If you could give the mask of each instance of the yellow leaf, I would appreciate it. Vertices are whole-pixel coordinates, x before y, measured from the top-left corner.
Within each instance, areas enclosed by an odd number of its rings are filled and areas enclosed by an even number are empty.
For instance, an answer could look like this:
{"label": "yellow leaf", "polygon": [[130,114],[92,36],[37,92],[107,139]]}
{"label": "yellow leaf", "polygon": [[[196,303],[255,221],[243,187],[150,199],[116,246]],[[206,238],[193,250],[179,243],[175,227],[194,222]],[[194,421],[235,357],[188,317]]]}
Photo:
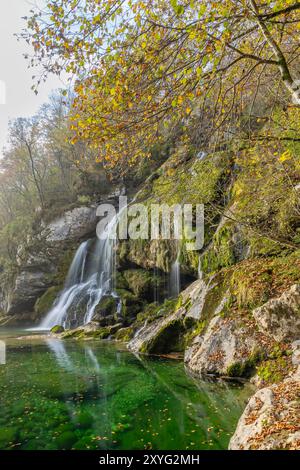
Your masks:
{"label": "yellow leaf", "polygon": [[289,150],[288,150],[283,153],[282,154],[279,158],[280,163],[281,162],[284,162],[291,159],[291,155]]}

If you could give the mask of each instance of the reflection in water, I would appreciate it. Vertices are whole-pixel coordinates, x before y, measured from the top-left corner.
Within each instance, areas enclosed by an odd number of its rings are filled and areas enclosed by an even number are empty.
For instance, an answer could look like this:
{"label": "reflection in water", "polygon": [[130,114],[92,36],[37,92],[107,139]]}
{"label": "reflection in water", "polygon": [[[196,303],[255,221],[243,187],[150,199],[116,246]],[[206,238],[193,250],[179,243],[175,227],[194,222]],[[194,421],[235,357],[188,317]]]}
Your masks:
{"label": "reflection in water", "polygon": [[57,362],[60,366],[68,371],[70,371],[74,370],[74,366],[71,361],[68,354],[67,353],[64,344],[61,340],[53,338],[49,338],[51,339],[46,339],[46,342],[49,347],[50,350],[54,352]]}
{"label": "reflection in water", "polygon": [[230,437],[249,395],[248,389],[194,380],[185,373],[183,365],[178,362],[159,359],[140,359],[127,351],[118,349],[114,345],[102,342],[91,342],[83,344],[76,342],[62,342],[57,339],[47,339],[45,343],[25,341],[9,347],[9,367],[0,369],[0,426],[5,428],[5,433],[0,435],[0,448],[42,449],[191,449],[226,448]]}

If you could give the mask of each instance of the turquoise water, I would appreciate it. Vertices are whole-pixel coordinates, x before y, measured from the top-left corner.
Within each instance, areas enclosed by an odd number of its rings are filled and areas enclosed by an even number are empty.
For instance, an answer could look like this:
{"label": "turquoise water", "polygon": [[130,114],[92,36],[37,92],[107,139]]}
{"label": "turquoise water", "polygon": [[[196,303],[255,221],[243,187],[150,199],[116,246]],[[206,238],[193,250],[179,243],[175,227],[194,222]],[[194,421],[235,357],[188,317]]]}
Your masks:
{"label": "turquoise water", "polygon": [[193,379],[186,373],[182,362],[160,358],[150,359],[138,357],[127,351],[125,347],[107,342],[93,341],[84,342],[62,341],[53,338],[41,339],[30,338],[16,339],[16,332],[1,331],[0,338],[6,345],[6,364],[0,366],[0,449],[104,449],[154,449],[158,450],[187,449],[225,449],[251,392],[249,387]]}

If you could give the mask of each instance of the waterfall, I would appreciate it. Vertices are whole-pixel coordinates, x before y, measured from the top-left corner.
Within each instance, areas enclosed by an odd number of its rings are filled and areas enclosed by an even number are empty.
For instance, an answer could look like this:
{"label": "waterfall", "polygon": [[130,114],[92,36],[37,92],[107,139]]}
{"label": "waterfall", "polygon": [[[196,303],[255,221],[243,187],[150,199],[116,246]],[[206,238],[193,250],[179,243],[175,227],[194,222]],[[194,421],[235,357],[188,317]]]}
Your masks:
{"label": "waterfall", "polygon": [[172,264],[171,266],[169,283],[170,285],[170,291],[171,297],[176,297],[179,295],[181,288],[181,284],[180,263],[180,250],[178,246],[177,251],[177,256],[175,260]]}
{"label": "waterfall", "polygon": [[170,276],[170,292],[172,297],[175,297],[179,295],[181,289],[180,274],[180,263],[178,259],[176,259],[173,263],[171,267]]}
{"label": "waterfall", "polygon": [[39,329],[48,330],[57,325],[61,325],[65,328],[73,328],[83,324],[87,324],[92,320],[95,309],[104,295],[114,295],[116,271],[116,263],[115,256],[117,243],[115,234],[118,221],[118,214],[107,224],[101,238],[93,239],[83,242],[79,247],[72,262],[62,291],[54,303],[52,307],[40,325]]}

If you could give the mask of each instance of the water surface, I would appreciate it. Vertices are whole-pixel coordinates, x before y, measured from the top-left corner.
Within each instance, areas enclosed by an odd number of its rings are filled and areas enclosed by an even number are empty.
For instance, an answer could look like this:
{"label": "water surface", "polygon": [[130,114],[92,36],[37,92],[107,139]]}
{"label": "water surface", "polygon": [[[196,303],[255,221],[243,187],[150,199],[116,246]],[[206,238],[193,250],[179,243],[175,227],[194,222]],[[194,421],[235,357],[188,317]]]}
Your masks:
{"label": "water surface", "polygon": [[225,449],[251,392],[250,388],[219,382],[209,382],[192,378],[186,373],[182,362],[160,358],[147,359],[138,357],[127,351],[124,347],[107,342],[93,341],[84,342],[62,341],[53,338],[41,339],[16,339],[16,332],[1,330],[0,339],[6,343],[6,364],[0,366],[0,449],[106,449],[160,449],[164,450],[181,449]]}

